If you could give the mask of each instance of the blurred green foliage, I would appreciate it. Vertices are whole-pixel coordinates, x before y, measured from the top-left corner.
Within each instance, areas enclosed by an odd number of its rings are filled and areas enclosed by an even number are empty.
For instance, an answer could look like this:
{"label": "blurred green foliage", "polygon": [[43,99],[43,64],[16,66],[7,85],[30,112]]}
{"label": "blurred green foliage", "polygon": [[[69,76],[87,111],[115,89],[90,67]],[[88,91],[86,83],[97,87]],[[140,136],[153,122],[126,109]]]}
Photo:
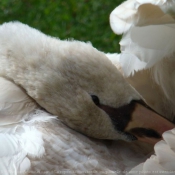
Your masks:
{"label": "blurred green foliage", "polygon": [[61,39],[73,38],[77,40],[85,41],[89,41],[98,49],[105,52],[119,52],[119,44],[120,36],[115,35],[110,28],[109,21],[109,16],[112,10],[122,2],[121,0],[0,0],[0,23],[11,21],[20,21],[33,27],[38,29],[47,34],[57,37]]}

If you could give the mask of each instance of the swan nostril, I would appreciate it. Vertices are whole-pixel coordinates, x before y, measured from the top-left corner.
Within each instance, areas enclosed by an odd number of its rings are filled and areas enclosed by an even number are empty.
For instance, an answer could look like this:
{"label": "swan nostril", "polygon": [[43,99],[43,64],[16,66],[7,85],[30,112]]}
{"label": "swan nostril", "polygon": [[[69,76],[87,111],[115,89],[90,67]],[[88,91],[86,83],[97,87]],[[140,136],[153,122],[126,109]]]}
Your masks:
{"label": "swan nostril", "polygon": [[99,96],[93,95],[91,95],[91,97],[93,101],[96,105],[100,105],[100,101],[98,97]]}

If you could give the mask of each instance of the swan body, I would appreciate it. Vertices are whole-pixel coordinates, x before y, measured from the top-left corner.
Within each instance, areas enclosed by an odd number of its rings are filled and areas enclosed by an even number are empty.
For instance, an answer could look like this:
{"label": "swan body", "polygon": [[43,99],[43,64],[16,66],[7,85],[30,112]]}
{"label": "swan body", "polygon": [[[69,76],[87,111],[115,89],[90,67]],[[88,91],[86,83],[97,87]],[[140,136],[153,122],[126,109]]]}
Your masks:
{"label": "swan body", "polygon": [[[27,174],[47,173],[54,174],[58,173],[63,174],[71,172],[71,174],[78,174],[77,170],[82,172],[93,171],[112,173],[117,174],[119,169],[121,174],[139,163],[148,152],[147,148],[144,150],[142,146],[120,142],[110,144],[97,139],[118,140],[118,139],[128,141],[138,140],[155,143],[162,138],[162,133],[167,130],[172,129],[174,125],[147,107],[139,94],[123,77],[112,63],[107,58],[104,53],[98,51],[89,44],[77,41],[63,41],[46,35],[26,25],[16,22],[10,22],[0,26],[0,87],[1,92],[0,127],[0,149],[3,150],[0,154],[0,166],[1,174]],[[156,124],[148,122],[150,117]],[[127,160],[132,155],[134,155],[132,161]],[[96,139],[89,138],[84,135],[86,135]]]}
{"label": "swan body", "polygon": [[[87,137],[69,128],[65,125],[55,116],[48,113],[42,109],[25,93],[23,89],[5,78],[1,77],[0,79],[1,95],[1,105],[0,116],[1,120],[0,125],[0,175],[21,174],[36,174],[40,173],[45,174],[64,174],[68,173],[77,174],[89,173],[87,174],[99,173],[116,174],[126,172],[139,163],[144,161],[148,153],[153,149],[145,145],[137,143],[127,143],[119,141],[110,142],[93,139]],[[146,149],[143,151],[143,147]]]}
{"label": "swan body", "polygon": [[[161,133],[175,126],[165,120],[153,111],[149,110],[145,104],[139,102],[142,98],[135,89],[130,86],[124,79],[113,64],[108,60],[104,53],[98,51],[89,44],[77,41],[63,41],[46,35],[26,25],[16,22],[4,23],[0,28],[0,76],[13,82],[20,87],[38,104],[43,108],[52,114],[57,116],[63,123],[76,130],[91,137],[101,139],[120,139],[130,141],[137,139],[142,139],[144,135],[149,140],[151,137],[154,141],[161,138]],[[161,125],[150,125],[148,119],[150,116]]]}
{"label": "swan body", "polygon": [[[143,150],[143,147],[136,143],[125,143],[121,141],[108,142],[97,139],[119,139],[130,141],[137,139],[132,133],[129,133],[132,128],[131,124],[134,120],[130,116],[138,113],[136,108],[140,107],[150,114],[160,117],[147,109],[136,101],[142,98],[124,79],[112,63],[107,58],[104,53],[98,51],[89,44],[77,41],[61,41],[58,39],[47,36],[40,32],[26,25],[16,22],[11,22],[0,25],[0,133],[0,174],[4,175],[15,174],[39,174],[37,173],[62,174],[68,173],[75,174],[81,174],[88,171],[89,174],[93,174],[91,171],[103,172],[115,174],[121,173],[138,164],[140,160],[144,160],[150,149],[149,147]],[[128,160],[128,157],[133,157],[133,159]],[[90,136],[96,139],[89,138],[86,135]],[[139,122],[136,121],[135,127]],[[75,131],[83,133],[83,135]]]}
{"label": "swan body", "polygon": [[[175,1],[171,0],[160,1],[138,0],[128,0],[116,8],[110,15],[110,22],[112,30],[117,34],[124,34],[120,43],[121,47],[121,54],[107,55],[119,69],[122,73],[127,81],[138,91],[152,108],[159,113],[173,122],[175,115],[175,80],[174,82],[175,74],[175,15]],[[164,140],[157,143],[154,148],[156,154],[152,156],[148,160],[131,170],[135,175],[140,171],[144,174],[155,174],[156,170],[158,175],[163,172],[168,175],[174,171],[174,162],[175,158],[174,149],[175,145],[174,140],[174,129],[163,134]]]}

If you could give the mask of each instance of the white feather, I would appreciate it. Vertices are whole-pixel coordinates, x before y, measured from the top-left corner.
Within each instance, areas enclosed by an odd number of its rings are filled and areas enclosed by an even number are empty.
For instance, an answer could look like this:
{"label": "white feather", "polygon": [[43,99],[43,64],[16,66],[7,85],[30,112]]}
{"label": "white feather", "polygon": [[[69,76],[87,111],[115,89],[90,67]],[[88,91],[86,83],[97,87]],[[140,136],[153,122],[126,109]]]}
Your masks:
{"label": "white feather", "polygon": [[[175,0],[156,0],[152,1],[146,0],[128,0],[115,9],[111,14],[111,27],[115,33],[119,34],[124,33],[124,35],[120,43],[121,47],[121,54],[120,58],[115,58],[118,62],[118,67],[120,67],[121,71],[127,79],[145,99],[148,104],[159,113],[173,121],[175,114],[174,105],[175,107],[175,80],[174,82],[175,74],[175,53]],[[175,170],[175,129],[165,132],[163,135],[163,140],[157,143],[154,148],[155,154],[148,159],[131,170],[128,174],[173,174]],[[129,6],[129,10],[124,13],[121,9],[124,9]],[[119,19],[123,19],[120,24]],[[133,11],[133,15],[129,12]]]}
{"label": "white feather", "polygon": [[[87,137],[70,129],[59,121],[56,117],[49,114],[44,111],[35,109],[23,119],[13,123],[13,117],[12,119],[12,124],[7,124],[0,127],[0,174],[4,175],[17,174],[35,174],[39,173],[58,174],[63,174],[67,173],[75,174],[79,173],[79,174],[96,172],[97,173],[117,174],[120,172],[125,171],[136,165],[142,160],[142,161],[146,159],[146,155],[150,152],[146,145],[142,144],[141,145],[133,143],[129,145],[121,141],[109,143],[108,142],[92,139]],[[19,87],[18,92],[22,91]],[[32,101],[28,98],[28,102]],[[141,149],[145,148],[144,151]]]}
{"label": "white feather", "polygon": [[114,32],[114,33],[119,34],[126,33],[131,27],[137,23],[137,15],[136,15],[138,8],[140,5],[150,3],[159,6],[164,12],[172,14],[175,13],[175,1],[173,0],[130,0],[126,1],[117,7],[111,12],[110,17],[110,23],[111,27]]}
{"label": "white feather", "polygon": [[175,143],[174,145],[175,136],[174,131],[175,133],[175,129],[173,129],[173,130],[165,132],[163,135],[164,140],[157,143],[154,148],[155,152],[155,155],[153,155],[143,163],[140,164],[134,168],[128,173],[131,174],[139,174],[139,172],[142,172],[143,174],[147,172],[149,174],[168,174],[166,175],[172,174],[175,170],[175,160],[174,162],[175,156]]}
{"label": "white feather", "polygon": [[[124,68],[124,72],[123,70],[125,76],[129,76],[135,72],[133,71],[136,71],[152,67],[154,65],[161,60],[166,57],[171,56],[174,51],[175,47],[175,21],[169,16],[170,20],[167,21],[161,20],[163,12],[159,14],[160,8],[155,6],[149,5],[142,5],[138,10],[139,19],[138,21],[138,25],[131,27],[131,29],[127,32],[123,38],[120,43],[122,52],[120,61],[123,68]],[[148,9],[149,9],[152,8],[152,12],[156,14],[156,10],[157,10],[159,15],[154,15],[155,19],[153,20],[151,13]],[[152,21],[149,21],[150,17]],[[139,11],[143,11],[141,12],[139,14]],[[148,20],[149,24],[147,26]],[[160,23],[157,25],[158,21]],[[140,27],[140,23],[142,23],[141,25]],[[128,66],[126,64],[127,62]]]}

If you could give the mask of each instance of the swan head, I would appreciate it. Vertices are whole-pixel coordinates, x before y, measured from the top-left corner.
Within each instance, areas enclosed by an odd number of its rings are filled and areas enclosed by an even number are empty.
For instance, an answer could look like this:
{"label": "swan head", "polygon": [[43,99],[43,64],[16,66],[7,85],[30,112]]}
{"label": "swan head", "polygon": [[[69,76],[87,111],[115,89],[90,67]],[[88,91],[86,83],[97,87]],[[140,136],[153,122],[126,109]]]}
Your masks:
{"label": "swan head", "polygon": [[[147,109],[139,102],[142,98],[124,79],[115,67],[102,52],[98,51],[89,44],[76,41],[62,41],[64,46],[62,49],[63,53],[62,55],[55,53],[54,58],[58,60],[48,66],[53,69],[45,68],[45,74],[41,75],[41,85],[35,99],[40,105],[53,114],[57,115],[61,121],[70,127],[88,136],[100,139],[120,139],[129,141],[136,140],[139,133],[141,138],[147,137],[153,139],[160,139],[161,136],[153,129],[149,128],[149,116],[144,117],[144,115],[153,115],[153,112]],[[137,108],[141,109],[141,113],[137,112]],[[146,120],[145,127],[142,118]],[[147,130],[153,133],[151,134],[147,133]]]}

